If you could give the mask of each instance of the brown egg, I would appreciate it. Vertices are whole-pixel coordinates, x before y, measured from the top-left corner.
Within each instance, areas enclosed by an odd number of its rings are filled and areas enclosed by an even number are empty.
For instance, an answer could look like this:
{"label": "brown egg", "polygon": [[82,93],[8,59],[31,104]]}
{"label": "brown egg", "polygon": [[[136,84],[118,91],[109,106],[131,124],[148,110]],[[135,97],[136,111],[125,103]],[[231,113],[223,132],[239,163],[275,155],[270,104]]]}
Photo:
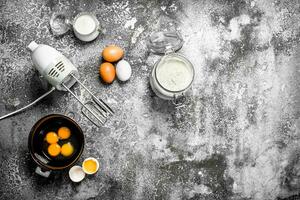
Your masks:
{"label": "brown egg", "polygon": [[108,45],[110,46],[105,47],[102,53],[102,55],[103,59],[109,62],[115,62],[119,60],[124,56],[124,52],[123,49],[117,46],[113,45]]}
{"label": "brown egg", "polygon": [[101,64],[99,68],[99,72],[100,76],[105,83],[112,83],[114,81],[115,77],[116,74],[114,65],[110,63],[106,62],[105,62]]}

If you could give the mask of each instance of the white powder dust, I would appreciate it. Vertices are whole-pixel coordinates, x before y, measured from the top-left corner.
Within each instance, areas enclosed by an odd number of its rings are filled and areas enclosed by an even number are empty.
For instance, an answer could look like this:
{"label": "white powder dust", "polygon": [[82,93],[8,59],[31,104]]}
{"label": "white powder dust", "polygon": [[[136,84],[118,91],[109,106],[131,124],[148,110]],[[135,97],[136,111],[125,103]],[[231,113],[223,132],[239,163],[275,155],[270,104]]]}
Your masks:
{"label": "white powder dust", "polygon": [[135,24],[137,21],[137,20],[134,16],[133,18],[127,21],[124,26],[126,28],[134,29],[135,25]]}
{"label": "white powder dust", "polygon": [[250,23],[250,17],[247,15],[243,14],[237,17],[232,18],[229,23],[230,36],[229,40],[240,40],[242,27]]}

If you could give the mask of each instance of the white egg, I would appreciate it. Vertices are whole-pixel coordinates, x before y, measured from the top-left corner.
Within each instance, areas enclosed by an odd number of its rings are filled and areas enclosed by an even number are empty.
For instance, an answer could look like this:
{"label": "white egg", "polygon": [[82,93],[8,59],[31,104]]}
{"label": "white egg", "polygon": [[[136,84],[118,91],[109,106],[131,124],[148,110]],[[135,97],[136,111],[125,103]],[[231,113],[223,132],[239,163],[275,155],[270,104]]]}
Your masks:
{"label": "white egg", "polygon": [[131,66],[130,65],[127,61],[123,60],[122,60],[118,62],[116,66],[116,74],[119,80],[122,81],[126,81],[130,79],[132,72]]}

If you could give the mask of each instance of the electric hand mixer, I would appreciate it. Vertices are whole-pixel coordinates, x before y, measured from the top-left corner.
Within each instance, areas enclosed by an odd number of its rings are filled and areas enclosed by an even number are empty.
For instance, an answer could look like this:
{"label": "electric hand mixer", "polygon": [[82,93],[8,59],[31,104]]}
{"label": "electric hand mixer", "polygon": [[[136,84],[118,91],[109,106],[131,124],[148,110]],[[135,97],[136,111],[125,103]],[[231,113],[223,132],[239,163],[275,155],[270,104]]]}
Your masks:
{"label": "electric hand mixer", "polygon": [[[85,111],[82,108],[82,113],[90,120],[95,124],[98,125],[97,121],[103,125],[109,115],[113,113],[112,109],[105,103],[100,99],[99,99],[78,79],[79,75],[77,68],[63,55],[59,52],[53,48],[47,45],[38,44],[34,41],[29,44],[28,48],[32,51],[32,59],[35,67],[44,78],[53,86],[50,90],[34,101],[28,105],[20,109],[6,115],[0,117],[0,120],[21,112],[29,107],[30,107],[51,93],[56,89],[62,91],[66,91],[70,92],[83,107]],[[69,89],[77,82],[91,95],[92,99],[86,102],[81,101],[79,97]],[[91,115],[87,114],[90,113]]]}

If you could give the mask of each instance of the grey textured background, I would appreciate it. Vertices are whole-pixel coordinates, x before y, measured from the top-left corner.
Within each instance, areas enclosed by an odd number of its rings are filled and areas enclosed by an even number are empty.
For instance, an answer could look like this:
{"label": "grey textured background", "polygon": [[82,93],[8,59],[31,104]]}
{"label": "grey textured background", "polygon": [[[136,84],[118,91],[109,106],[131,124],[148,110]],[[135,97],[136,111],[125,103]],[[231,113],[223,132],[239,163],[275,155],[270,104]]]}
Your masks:
{"label": "grey textured background", "polygon": [[[0,122],[0,199],[174,199],[230,200],[299,199],[300,183],[300,92],[299,47],[300,31],[300,2],[296,0],[198,0],[174,0],[98,1],[94,0],[82,1],[33,1],[18,1],[0,0],[0,116],[27,104],[45,91],[32,67],[30,54],[26,47],[32,40],[53,46],[67,56],[77,65],[81,75],[81,80],[112,106],[116,113],[103,127],[97,128],[79,114],[80,106],[70,94],[57,92],[26,112]],[[27,147],[27,136],[33,124],[47,113],[71,113],[82,127],[86,137],[86,147],[78,165],[86,157],[93,156],[99,159],[102,169],[94,176],[89,176],[80,184],[71,183],[66,171],[53,173],[48,180],[33,173],[35,165],[30,158]],[[195,64],[196,78],[184,107],[177,109],[169,102],[157,98],[149,87],[149,75],[154,63],[161,57],[148,53],[145,42],[150,33],[159,30],[172,30],[178,29],[186,42],[180,51]],[[49,20],[52,12],[65,12],[72,16],[81,11],[89,11],[95,14],[106,31],[92,43],[83,43],[77,40],[71,31],[62,37],[54,37],[49,28]],[[116,81],[110,85],[102,85],[98,75],[98,67],[101,61],[100,53],[106,44],[118,44],[126,50],[125,58],[132,64],[133,74],[130,82],[122,83]],[[85,92],[77,84],[74,89],[81,99],[85,99]]]}

